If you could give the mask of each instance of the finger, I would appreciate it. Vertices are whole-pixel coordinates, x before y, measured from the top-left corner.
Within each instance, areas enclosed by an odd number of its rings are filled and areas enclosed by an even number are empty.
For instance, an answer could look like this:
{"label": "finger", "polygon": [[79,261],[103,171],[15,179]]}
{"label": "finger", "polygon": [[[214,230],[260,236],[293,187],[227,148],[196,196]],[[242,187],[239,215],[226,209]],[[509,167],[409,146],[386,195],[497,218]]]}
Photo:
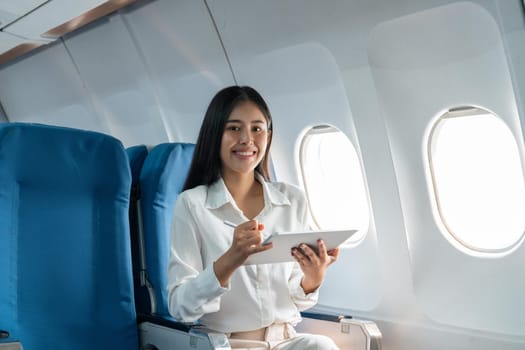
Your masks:
{"label": "finger", "polygon": [[302,243],[300,246],[300,248],[302,251],[304,256],[310,261],[316,263],[319,261],[319,258],[315,251],[309,246],[306,244]]}
{"label": "finger", "polygon": [[305,267],[313,263],[312,262],[312,261],[301,246],[300,247],[296,247],[292,248],[292,254],[297,262],[303,267]]}
{"label": "finger", "polygon": [[334,248],[336,249],[329,250],[327,253],[329,256],[337,258],[339,254],[340,250],[339,248]]}
{"label": "finger", "polygon": [[258,244],[261,244],[262,243],[264,239],[262,233],[262,232],[264,229],[264,224],[260,223],[257,226],[257,231],[259,235],[260,241]]}
{"label": "finger", "polygon": [[239,229],[252,230],[256,230],[258,227],[257,221],[255,220],[250,220],[248,221],[247,221],[238,226]]}
{"label": "finger", "polygon": [[328,256],[332,257],[331,258],[331,263],[335,262],[338,258],[340,250],[338,249],[340,248],[336,248],[329,251],[328,252]]}
{"label": "finger", "polygon": [[301,264],[304,259],[303,254],[302,254],[300,249],[296,247],[293,247],[291,250],[291,254],[297,262]]}
{"label": "finger", "polygon": [[258,225],[256,221],[257,220],[251,220],[243,223],[238,226],[237,227],[234,231],[234,232],[239,238],[240,239],[249,239],[256,231],[259,235],[261,234],[257,231]]}
{"label": "finger", "polygon": [[273,243],[268,243],[270,244],[262,245],[254,245],[252,248],[252,254],[268,250],[272,248],[273,248]]}
{"label": "finger", "polygon": [[317,242],[318,250],[318,254],[319,258],[323,261],[327,260],[328,256],[326,246],[323,240],[322,239],[318,239]]}
{"label": "finger", "polygon": [[260,244],[262,240],[259,233],[258,235],[256,231],[250,230],[242,230],[235,238],[234,236],[234,241],[237,246],[242,249],[248,249],[250,253],[252,248]]}
{"label": "finger", "polygon": [[263,239],[262,234],[258,231],[248,231],[246,235],[246,242],[251,245],[258,245],[256,246],[262,245]]}
{"label": "finger", "polygon": [[247,228],[248,227],[247,223],[244,223],[240,225],[234,230],[233,241],[237,243],[238,244],[245,244],[248,238],[249,239],[250,237],[250,232],[252,231]]}

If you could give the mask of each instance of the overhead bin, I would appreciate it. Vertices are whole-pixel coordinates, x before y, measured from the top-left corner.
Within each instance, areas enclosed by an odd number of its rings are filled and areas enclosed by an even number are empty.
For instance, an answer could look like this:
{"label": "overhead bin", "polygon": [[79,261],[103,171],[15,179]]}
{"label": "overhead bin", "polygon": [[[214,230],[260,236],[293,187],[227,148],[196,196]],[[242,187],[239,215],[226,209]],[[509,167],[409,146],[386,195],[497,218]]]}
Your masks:
{"label": "overhead bin", "polygon": [[29,40],[22,38],[16,36],[11,34],[0,31],[0,65],[7,62],[32,50],[42,45],[51,42],[45,39],[39,40]]}
{"label": "overhead bin", "polygon": [[50,0],[15,0],[17,1],[9,0],[0,0],[0,29],[2,29],[15,21],[20,18],[29,13]]}
{"label": "overhead bin", "polygon": [[[37,39],[46,37],[55,39],[64,34],[96,19],[112,12],[135,1],[136,0],[86,0],[82,1],[60,0],[50,0],[17,20],[3,29],[6,32],[30,39]],[[64,28],[60,32],[58,28]]]}
{"label": "overhead bin", "polygon": [[42,44],[49,43],[70,32],[101,17],[105,16],[137,0],[85,0],[81,1],[61,0],[21,0],[17,1],[7,0],[0,0],[0,56],[0,65]]}

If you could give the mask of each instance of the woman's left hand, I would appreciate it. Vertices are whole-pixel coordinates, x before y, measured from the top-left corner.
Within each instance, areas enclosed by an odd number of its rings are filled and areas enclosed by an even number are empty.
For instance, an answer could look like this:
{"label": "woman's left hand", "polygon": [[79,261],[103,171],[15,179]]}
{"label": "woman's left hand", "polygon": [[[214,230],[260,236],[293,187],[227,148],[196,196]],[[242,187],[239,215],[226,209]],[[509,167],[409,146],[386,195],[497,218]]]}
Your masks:
{"label": "woman's left hand", "polygon": [[317,242],[317,249],[318,253],[313,249],[304,243],[297,247],[292,248],[292,254],[302,270],[304,274],[304,276],[301,282],[301,286],[306,294],[313,292],[320,286],[324,279],[328,266],[337,260],[339,253],[339,248],[327,251],[326,247],[323,240],[319,239]]}

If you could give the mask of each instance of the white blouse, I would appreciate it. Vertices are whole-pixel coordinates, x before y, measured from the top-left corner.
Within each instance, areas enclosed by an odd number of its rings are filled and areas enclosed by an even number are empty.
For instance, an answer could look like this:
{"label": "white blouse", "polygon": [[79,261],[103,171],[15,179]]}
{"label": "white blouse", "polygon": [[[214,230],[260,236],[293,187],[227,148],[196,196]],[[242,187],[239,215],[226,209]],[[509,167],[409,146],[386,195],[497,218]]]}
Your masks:
{"label": "white blouse", "polygon": [[[234,272],[226,289],[221,287],[214,273],[213,264],[232,244],[233,229],[224,224],[224,219],[239,225],[249,220],[237,206],[221,178],[209,187],[202,185],[184,192],[177,198],[171,232],[170,261],[168,267],[168,301],[170,314],[180,321],[191,322],[198,320],[204,325],[216,331],[227,333],[253,330],[268,326],[273,323],[290,323],[294,325],[301,320],[299,311],[312,307],[317,301],[318,291],[306,295],[300,285],[303,274],[297,262],[254,265],[243,265]],[[262,184],[264,195],[264,209],[254,218],[264,225],[263,237],[265,238],[275,231],[301,231],[310,229],[307,203],[304,193],[298,188],[289,184],[265,182],[259,175],[258,179]]]}

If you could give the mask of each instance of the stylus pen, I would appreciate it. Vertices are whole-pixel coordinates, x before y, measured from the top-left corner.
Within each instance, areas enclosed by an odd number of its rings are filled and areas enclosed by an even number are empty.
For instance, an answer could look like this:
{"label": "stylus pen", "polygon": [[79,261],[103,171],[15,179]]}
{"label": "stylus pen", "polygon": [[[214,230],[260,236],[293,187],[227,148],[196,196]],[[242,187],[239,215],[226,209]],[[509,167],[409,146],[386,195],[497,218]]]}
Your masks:
{"label": "stylus pen", "polygon": [[233,228],[237,228],[235,227],[239,226],[227,220],[224,220],[223,223],[228,226]]}
{"label": "stylus pen", "polygon": [[[227,220],[224,220],[223,223],[228,226],[236,229],[237,225]],[[270,243],[272,238],[272,236],[268,236],[262,243],[262,245],[265,245]]]}
{"label": "stylus pen", "polygon": [[263,246],[268,244],[271,243],[273,236],[271,235],[267,237],[262,243]]}

